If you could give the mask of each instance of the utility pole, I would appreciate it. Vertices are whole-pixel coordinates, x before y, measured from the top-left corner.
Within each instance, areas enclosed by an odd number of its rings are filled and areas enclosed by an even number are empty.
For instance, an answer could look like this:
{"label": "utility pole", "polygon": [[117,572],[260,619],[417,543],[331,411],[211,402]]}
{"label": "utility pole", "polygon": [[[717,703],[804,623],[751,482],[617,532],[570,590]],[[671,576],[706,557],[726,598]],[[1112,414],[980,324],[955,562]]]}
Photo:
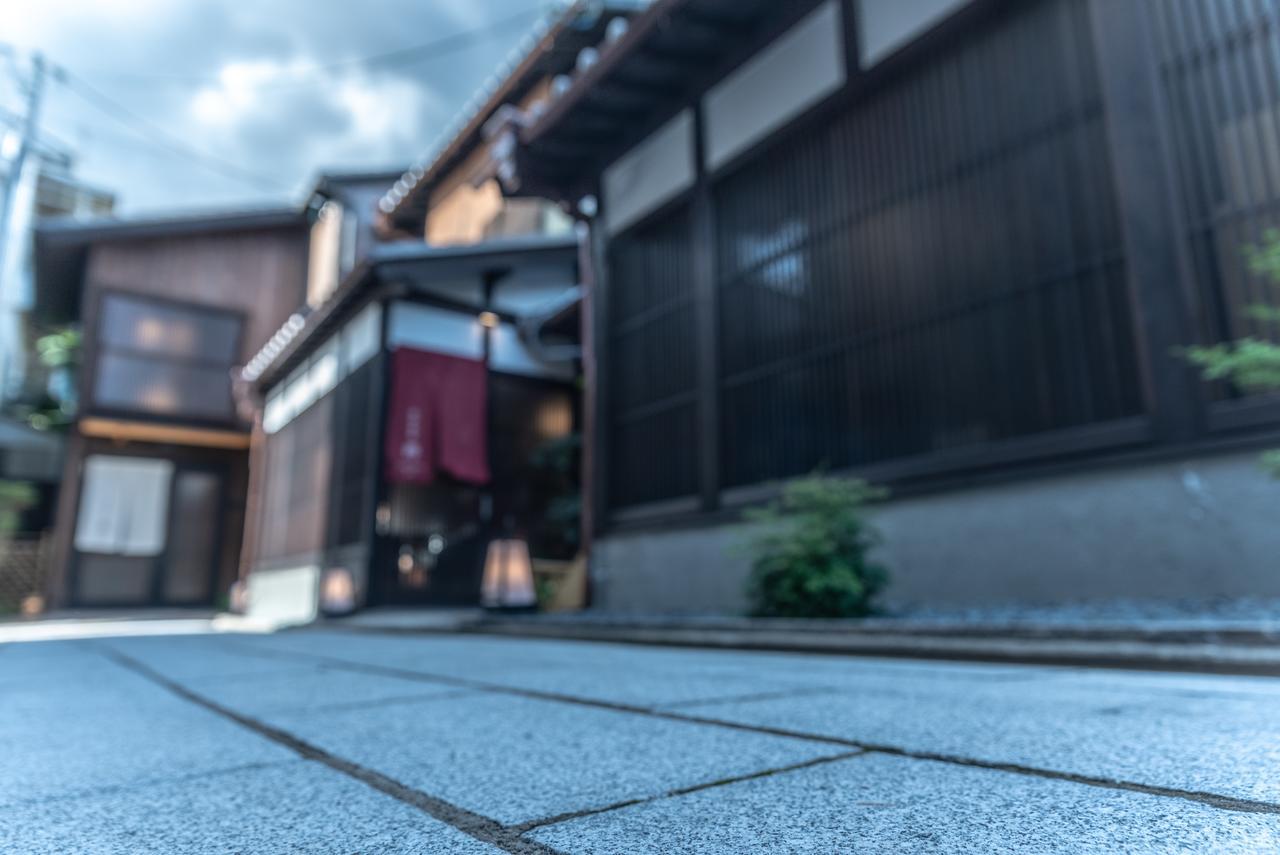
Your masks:
{"label": "utility pole", "polygon": [[[13,204],[26,161],[35,148],[46,78],[46,65],[42,54],[36,53],[31,60],[32,70],[31,77],[26,87],[26,116],[20,133],[17,152],[9,167],[5,182],[3,201],[0,199],[0,276],[6,269],[7,254],[13,249],[9,245],[9,226],[12,216]],[[0,283],[1,292],[6,283]]]}
{"label": "utility pole", "polygon": [[36,147],[39,122],[46,80],[46,64],[42,55],[36,52],[31,59],[31,75],[26,85],[26,113],[19,136],[16,153],[9,165],[4,184],[4,195],[0,202],[0,405],[8,401],[15,350],[19,345],[16,340],[1,340],[19,336],[16,304],[19,273],[17,264],[11,264],[11,256],[23,252],[19,236],[10,234],[16,200],[26,166]]}

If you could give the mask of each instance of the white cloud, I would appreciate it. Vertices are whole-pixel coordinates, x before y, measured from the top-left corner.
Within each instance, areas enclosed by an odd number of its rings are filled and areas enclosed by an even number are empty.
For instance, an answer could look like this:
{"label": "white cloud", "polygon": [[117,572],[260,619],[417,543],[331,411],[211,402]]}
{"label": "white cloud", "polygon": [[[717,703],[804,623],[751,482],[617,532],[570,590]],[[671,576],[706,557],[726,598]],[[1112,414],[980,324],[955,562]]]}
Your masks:
{"label": "white cloud", "polygon": [[[0,39],[35,46],[129,110],[197,148],[294,187],[294,202],[314,173],[327,168],[353,169],[397,166],[421,159],[440,132],[522,35],[510,26],[466,51],[388,66],[359,64],[359,59],[409,47],[545,6],[543,0],[381,0],[359,5],[290,0],[255,3],[227,0],[0,0]],[[78,150],[82,177],[117,190],[126,210],[286,201],[279,190],[229,178],[155,144],[154,135],[128,128],[56,86],[47,101],[45,131]]]}

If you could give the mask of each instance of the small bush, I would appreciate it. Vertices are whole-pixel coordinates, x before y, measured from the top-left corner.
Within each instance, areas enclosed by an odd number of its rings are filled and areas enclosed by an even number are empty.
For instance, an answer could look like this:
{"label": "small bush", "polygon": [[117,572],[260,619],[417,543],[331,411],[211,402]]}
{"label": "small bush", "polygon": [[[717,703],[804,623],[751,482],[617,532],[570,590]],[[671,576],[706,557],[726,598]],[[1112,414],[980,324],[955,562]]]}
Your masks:
{"label": "small bush", "polygon": [[[1260,337],[1248,337],[1207,347],[1188,347],[1184,353],[1208,381],[1227,381],[1246,393],[1280,391],[1280,306],[1267,304],[1256,304],[1248,308],[1247,313],[1267,335]],[[1263,244],[1246,246],[1245,253],[1251,271],[1262,278],[1280,294],[1280,230],[1268,229]],[[1264,455],[1262,464],[1280,478],[1280,449]]]}
{"label": "small bush", "polygon": [[754,559],[748,589],[753,615],[767,617],[824,618],[858,617],[870,613],[872,600],[888,581],[885,568],[868,560],[868,553],[879,541],[879,536],[866,520],[866,504],[886,497],[887,491],[860,480],[812,476],[788,483],[780,499],[764,509],[749,512],[746,518],[763,526],[763,531],[748,544]]}

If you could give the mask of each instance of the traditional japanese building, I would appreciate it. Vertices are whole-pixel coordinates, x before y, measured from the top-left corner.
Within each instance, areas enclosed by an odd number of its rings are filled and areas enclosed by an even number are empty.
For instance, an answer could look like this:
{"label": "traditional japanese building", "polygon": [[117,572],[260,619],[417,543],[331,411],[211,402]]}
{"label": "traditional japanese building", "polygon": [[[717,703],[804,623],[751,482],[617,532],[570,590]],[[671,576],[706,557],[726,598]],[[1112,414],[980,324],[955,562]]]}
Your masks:
{"label": "traditional japanese building", "polygon": [[305,301],[309,221],[302,210],[285,209],[147,219],[47,222],[36,232],[36,315],[46,324],[79,326],[82,338],[77,415],[69,433],[57,516],[55,554],[47,599],[53,607],[211,606],[224,599],[237,574],[244,515],[252,414],[239,374],[242,366]]}
{"label": "traditional japanese building", "polygon": [[[498,172],[505,117],[517,106],[532,110],[567,79],[582,51],[617,34],[630,8],[580,2],[541,23],[471,104],[427,161],[383,182],[379,196],[342,206],[340,227],[333,200],[319,201],[312,271],[335,270],[330,286],[312,289],[323,297],[294,329],[286,329],[247,365],[246,375],[263,402],[260,448],[255,454],[255,519],[244,568],[250,611],[295,621],[311,618],[335,590],[352,605],[478,605],[487,545],[499,538],[525,541],[535,562],[569,562],[582,545],[577,501],[582,357],[579,339],[581,241],[573,220],[555,200],[504,198]],[[363,235],[370,224],[382,242],[342,249],[343,228]],[[354,261],[335,269],[333,257]]]}
{"label": "traditional japanese building", "polygon": [[597,382],[588,385],[594,503],[593,599],[602,608],[648,611],[737,611],[748,559],[733,550],[740,510],[776,494],[780,481],[820,469],[863,476],[895,490],[880,514],[896,602],[956,604],[1113,598],[1211,598],[1280,594],[1275,488],[1255,467],[1257,449],[1276,440],[1280,401],[1201,381],[1178,352],[1187,345],[1277,332],[1244,308],[1276,298],[1248,267],[1244,251],[1280,223],[1278,34],[1271,5],[1211,0],[657,0],[616,40],[600,44],[544,105],[508,118],[514,137],[499,171],[508,195],[560,199],[592,223],[594,286],[588,293]]}

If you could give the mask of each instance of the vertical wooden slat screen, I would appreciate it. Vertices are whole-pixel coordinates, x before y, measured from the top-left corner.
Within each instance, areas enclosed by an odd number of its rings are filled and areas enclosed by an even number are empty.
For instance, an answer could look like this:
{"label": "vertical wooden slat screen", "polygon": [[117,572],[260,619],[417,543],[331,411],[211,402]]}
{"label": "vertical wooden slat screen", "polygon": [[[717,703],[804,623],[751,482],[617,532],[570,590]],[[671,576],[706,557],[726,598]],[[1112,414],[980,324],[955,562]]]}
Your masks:
{"label": "vertical wooden slat screen", "polygon": [[608,330],[611,431],[608,496],[615,508],[690,496],[697,492],[696,416],[694,325],[691,226],[687,204],[651,225],[642,225],[612,241]]}
{"label": "vertical wooden slat screen", "polygon": [[[1246,309],[1256,303],[1280,308],[1280,294],[1249,268],[1244,248],[1263,241],[1268,230],[1280,228],[1280,3],[1275,0],[1148,0],[1176,159],[1184,229],[1196,284],[1199,336],[1204,343],[1249,336],[1276,338],[1280,326],[1254,317]],[[1235,391],[1220,387],[1218,397],[1235,396]]]}
{"label": "vertical wooden slat screen", "polygon": [[720,302],[722,482],[731,487],[800,474],[821,466],[838,469],[1126,419],[1143,411],[1103,112],[1085,4],[1073,0],[1030,3],[832,120],[764,152],[715,186]]}

